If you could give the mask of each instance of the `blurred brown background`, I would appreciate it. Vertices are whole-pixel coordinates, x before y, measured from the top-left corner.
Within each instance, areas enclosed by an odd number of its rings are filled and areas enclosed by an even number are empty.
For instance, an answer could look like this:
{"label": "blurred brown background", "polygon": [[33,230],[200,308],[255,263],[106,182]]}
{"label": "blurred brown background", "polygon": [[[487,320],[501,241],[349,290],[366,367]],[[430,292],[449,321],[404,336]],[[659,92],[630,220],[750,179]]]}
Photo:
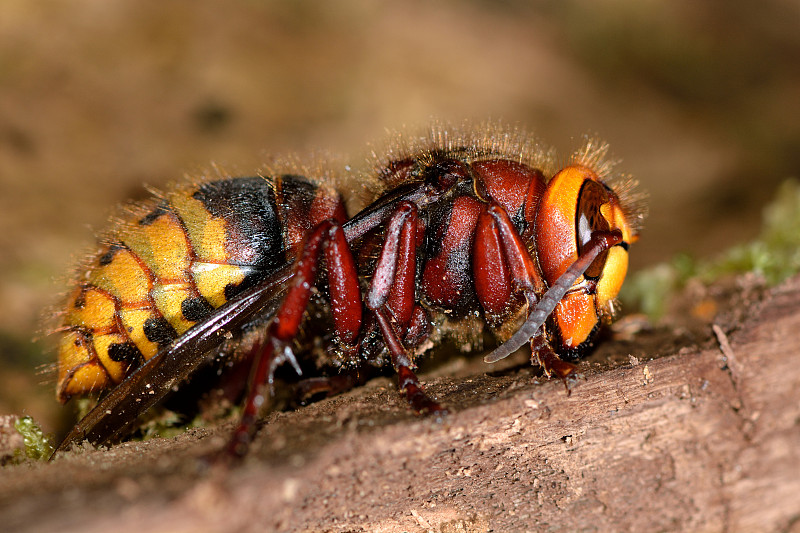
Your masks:
{"label": "blurred brown background", "polygon": [[144,183],[158,186],[216,163],[233,172],[252,173],[271,155],[325,149],[363,161],[367,142],[384,139],[386,128],[427,125],[432,117],[450,121],[500,119],[525,126],[566,157],[588,132],[609,141],[623,171],[637,177],[650,195],[650,214],[643,237],[632,253],[634,269],[668,258],[680,250],[706,257],[756,234],[761,208],[781,180],[797,173],[800,156],[800,4],[791,0],[693,2],[689,0],[514,1],[282,2],[193,0],[49,1],[6,0],[0,8],[0,413],[32,414],[52,432],[52,416],[59,411],[51,387],[31,369],[52,359],[43,342],[32,343],[43,308],[56,303],[62,280],[120,200],[145,197]]}

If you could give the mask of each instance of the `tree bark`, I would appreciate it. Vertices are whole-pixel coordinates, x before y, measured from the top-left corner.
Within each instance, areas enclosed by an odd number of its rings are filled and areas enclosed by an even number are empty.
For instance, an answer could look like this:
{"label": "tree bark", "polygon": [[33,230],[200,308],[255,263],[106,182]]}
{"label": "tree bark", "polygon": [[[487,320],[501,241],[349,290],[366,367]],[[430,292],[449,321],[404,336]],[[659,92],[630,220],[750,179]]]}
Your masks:
{"label": "tree bark", "polygon": [[566,394],[562,383],[540,379],[532,369],[428,379],[428,391],[457,410],[443,422],[409,417],[393,385],[384,381],[295,411],[269,415],[252,456],[234,470],[195,471],[197,457],[220,446],[229,431],[194,431],[174,439],[160,439],[67,456],[51,464],[6,471],[0,493],[0,518],[20,531],[78,527],[83,531],[202,531],[469,531],[584,530],[615,531],[800,531],[800,278],[796,276],[737,314],[745,319],[707,328],[709,342],[651,360],[640,358],[599,370],[588,364],[587,378]]}

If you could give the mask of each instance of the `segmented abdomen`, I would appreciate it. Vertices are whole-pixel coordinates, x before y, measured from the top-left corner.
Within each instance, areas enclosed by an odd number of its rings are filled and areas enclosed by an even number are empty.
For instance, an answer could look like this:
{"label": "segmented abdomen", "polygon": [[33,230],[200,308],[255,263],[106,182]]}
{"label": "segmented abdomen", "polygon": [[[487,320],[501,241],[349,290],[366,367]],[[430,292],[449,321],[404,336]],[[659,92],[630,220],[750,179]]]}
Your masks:
{"label": "segmented abdomen", "polygon": [[339,196],[296,176],[286,176],[270,181],[260,177],[223,179],[169,192],[151,210],[141,212],[133,221],[123,224],[96,256],[68,299],[59,347],[59,373],[57,395],[62,402],[74,395],[102,389],[119,382],[134,369],[243,290],[292,260],[298,246],[310,226],[326,218],[335,218],[342,222],[346,216]]}

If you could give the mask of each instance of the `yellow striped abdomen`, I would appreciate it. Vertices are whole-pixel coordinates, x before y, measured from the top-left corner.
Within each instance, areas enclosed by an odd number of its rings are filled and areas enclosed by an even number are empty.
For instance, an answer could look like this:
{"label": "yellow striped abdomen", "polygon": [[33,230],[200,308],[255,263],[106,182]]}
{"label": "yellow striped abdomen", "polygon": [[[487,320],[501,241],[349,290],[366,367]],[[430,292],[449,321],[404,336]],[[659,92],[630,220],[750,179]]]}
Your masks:
{"label": "yellow striped abdomen", "polygon": [[299,178],[287,176],[270,181],[262,178],[230,178],[173,191],[164,195],[156,206],[123,224],[93,260],[68,299],[61,328],[62,333],[58,350],[59,370],[57,396],[63,403],[72,396],[104,389],[120,382],[133,370],[240,292],[292,259],[297,243],[290,235],[301,234],[308,224],[343,213],[340,199]]}

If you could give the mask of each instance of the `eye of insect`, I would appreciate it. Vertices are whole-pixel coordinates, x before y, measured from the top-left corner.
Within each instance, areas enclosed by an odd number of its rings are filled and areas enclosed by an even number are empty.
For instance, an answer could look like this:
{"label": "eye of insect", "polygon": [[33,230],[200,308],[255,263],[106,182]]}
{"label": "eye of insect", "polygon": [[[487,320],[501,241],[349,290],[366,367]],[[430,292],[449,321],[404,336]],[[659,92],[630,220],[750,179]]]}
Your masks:
{"label": "eye of insect", "polygon": [[[601,214],[601,206],[609,201],[608,195],[604,186],[593,180],[584,180],[578,197],[577,210],[576,236],[578,245],[578,254],[580,255],[591,238],[593,233],[597,231],[607,231],[611,229],[608,222]],[[603,251],[587,270],[584,274],[585,278],[597,279],[603,271],[608,251]]]}

